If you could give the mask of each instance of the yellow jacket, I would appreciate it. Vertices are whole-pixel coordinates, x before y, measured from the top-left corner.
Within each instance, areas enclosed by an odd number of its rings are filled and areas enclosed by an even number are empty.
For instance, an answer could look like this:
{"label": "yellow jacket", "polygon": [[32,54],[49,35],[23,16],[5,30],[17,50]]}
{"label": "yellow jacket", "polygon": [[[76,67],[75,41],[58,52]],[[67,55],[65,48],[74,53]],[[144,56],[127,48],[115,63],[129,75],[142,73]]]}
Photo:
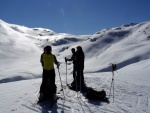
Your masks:
{"label": "yellow jacket", "polygon": [[51,54],[43,54],[42,58],[43,64],[43,68],[46,70],[53,70],[54,68],[55,56]]}

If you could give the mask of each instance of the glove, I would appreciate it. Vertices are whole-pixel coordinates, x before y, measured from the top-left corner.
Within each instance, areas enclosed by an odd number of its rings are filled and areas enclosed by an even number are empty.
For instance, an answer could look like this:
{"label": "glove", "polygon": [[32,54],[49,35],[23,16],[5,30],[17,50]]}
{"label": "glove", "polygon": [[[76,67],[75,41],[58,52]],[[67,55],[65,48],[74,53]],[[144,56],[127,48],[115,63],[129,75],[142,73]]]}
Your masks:
{"label": "glove", "polygon": [[60,63],[58,61],[57,66],[58,70],[59,69]]}
{"label": "glove", "polygon": [[67,64],[67,58],[65,56],[65,61]]}
{"label": "glove", "polygon": [[112,71],[116,71],[117,69],[117,68],[116,64],[112,64]]}

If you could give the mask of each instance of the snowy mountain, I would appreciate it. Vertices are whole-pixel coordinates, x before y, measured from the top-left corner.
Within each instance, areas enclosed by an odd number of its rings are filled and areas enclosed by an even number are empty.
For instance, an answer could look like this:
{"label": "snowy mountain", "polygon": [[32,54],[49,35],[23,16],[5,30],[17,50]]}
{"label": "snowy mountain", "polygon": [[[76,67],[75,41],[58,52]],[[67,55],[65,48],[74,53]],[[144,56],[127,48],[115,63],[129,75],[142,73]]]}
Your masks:
{"label": "snowy mountain", "polygon": [[[0,88],[1,92],[0,93],[2,100],[0,103],[0,113],[11,113],[9,112],[21,113],[19,112],[25,113],[29,112],[31,113],[40,112],[44,113],[53,112],[65,112],[70,113],[83,112],[122,113],[150,113],[150,81],[149,83],[150,78],[149,74],[150,70],[150,22],[135,23],[127,24],[121,26],[108,29],[104,29],[99,31],[92,35],[75,35],[64,33],[57,33],[49,29],[41,28],[28,28],[24,26],[16,25],[7,23],[0,19]],[[108,97],[108,95],[110,92],[110,87],[112,80],[111,68],[111,64],[113,63],[117,64],[117,72],[115,72],[115,103],[112,102],[112,95],[110,99],[110,103],[96,102],[90,102],[81,94],[78,100],[76,96],[76,92],[65,89],[66,100],[63,106],[63,101],[59,100],[57,104],[57,108],[52,109],[41,107],[37,107],[32,105],[36,100],[38,95],[38,91],[41,83],[42,69],[40,62],[40,56],[43,52],[43,48],[47,45],[51,45],[53,54],[55,54],[59,62],[61,62],[60,68],[60,72],[62,79],[64,85],[66,81],[66,66],[64,60],[65,57],[71,57],[71,48],[75,48],[79,45],[82,46],[83,50],[85,54],[85,68],[84,72],[85,80],[87,85],[94,88],[98,90],[105,89]],[[68,83],[71,83],[72,79],[72,64],[68,63],[67,69],[68,73]],[[57,70],[56,68],[56,83],[59,91],[60,87],[60,83]]]}

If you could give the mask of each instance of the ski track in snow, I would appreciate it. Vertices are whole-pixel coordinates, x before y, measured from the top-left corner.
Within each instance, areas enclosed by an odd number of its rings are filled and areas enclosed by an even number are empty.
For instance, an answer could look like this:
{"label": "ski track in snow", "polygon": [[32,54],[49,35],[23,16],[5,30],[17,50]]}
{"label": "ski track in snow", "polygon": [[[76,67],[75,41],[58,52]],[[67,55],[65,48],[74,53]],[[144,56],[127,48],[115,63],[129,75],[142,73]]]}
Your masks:
{"label": "ski track in snow", "polygon": [[148,97],[146,98],[141,97],[137,97],[136,110],[136,112],[134,113],[140,113],[138,112],[146,113],[150,112],[149,107],[149,102]]}
{"label": "ski track in snow", "polygon": [[[116,105],[119,109],[118,108],[118,112],[124,113],[128,113],[130,110],[130,113],[149,113],[150,111],[149,107],[150,103],[150,98],[149,100],[150,93],[149,95],[150,89],[150,88],[145,86],[139,86],[132,84],[128,83],[125,81],[119,81],[119,80],[114,78],[115,95],[115,103],[119,104],[121,105]],[[99,86],[100,86],[106,90],[107,94],[109,94],[110,90],[109,90],[110,85],[108,85],[112,82],[111,75],[111,73],[107,74],[108,73],[97,76],[103,76],[101,77],[96,77],[101,79],[93,80],[98,84],[94,86]],[[112,93],[111,96],[110,101],[112,101]],[[96,87],[95,89],[99,89],[100,88]],[[120,98],[118,99],[122,101],[118,101],[117,97],[118,98]],[[94,79],[94,75],[92,73],[92,75]],[[109,84],[105,84],[108,83],[110,83]],[[114,112],[116,112],[115,109]],[[103,77],[106,76],[108,77]],[[91,83],[93,82],[88,82]],[[134,98],[135,100],[132,99]],[[106,108],[105,110],[107,111]],[[112,112],[114,111],[109,111]],[[130,100],[131,98],[131,102]]]}
{"label": "ski track in snow", "polygon": [[[65,93],[65,102],[63,107],[63,100],[58,100],[56,105],[52,108],[49,108],[49,105],[42,106],[34,105],[37,99],[38,95],[38,90],[42,79],[26,80],[22,81],[3,84],[0,84],[0,87],[6,87],[0,94],[2,97],[2,103],[4,103],[4,105],[2,104],[0,103],[1,108],[3,113],[3,110],[9,112],[15,112],[19,113],[20,112],[24,113],[27,111],[31,113],[51,113],[49,112],[58,113],[63,113],[61,112],[68,113],[100,113],[98,112],[105,113],[150,113],[150,88],[145,86],[139,86],[117,79],[117,73],[114,79],[114,83],[115,100],[114,104],[112,98],[113,96],[111,92],[110,99],[110,103],[101,102],[95,101],[90,101],[85,98],[84,95],[79,92],[78,93],[78,94],[74,91],[68,89],[67,87],[64,89]],[[112,81],[112,77],[111,73],[88,73],[90,74],[85,74],[85,79],[87,86],[91,87],[97,90],[102,90],[103,88],[106,92],[107,96],[107,98],[110,92],[110,86]],[[12,96],[10,95],[15,96],[15,94],[20,90],[21,90],[25,91],[21,93],[18,97],[14,97],[13,99],[8,99]],[[56,76],[56,81],[58,89],[57,88],[58,92],[61,89],[60,84],[57,77]],[[9,84],[14,84],[15,89],[13,89],[9,88]],[[31,87],[32,90],[28,91],[30,92],[25,92],[27,87]],[[72,76],[71,76],[67,78],[70,83],[72,80]],[[24,84],[21,83],[24,82],[25,84],[28,82],[27,86],[24,87]],[[16,84],[22,85],[23,90]],[[18,105],[14,107],[13,103],[18,103]],[[11,107],[8,109],[6,105],[9,105],[9,103]],[[60,95],[62,98],[63,94],[61,90]],[[7,93],[9,92],[8,89],[12,93]]]}

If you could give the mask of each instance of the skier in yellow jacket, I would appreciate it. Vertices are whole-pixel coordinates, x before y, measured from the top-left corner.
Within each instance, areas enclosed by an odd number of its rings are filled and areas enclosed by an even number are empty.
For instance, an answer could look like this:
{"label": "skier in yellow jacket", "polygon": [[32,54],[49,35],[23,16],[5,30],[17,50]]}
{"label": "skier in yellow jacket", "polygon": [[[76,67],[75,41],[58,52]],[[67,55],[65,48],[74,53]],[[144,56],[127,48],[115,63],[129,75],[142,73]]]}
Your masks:
{"label": "skier in yellow jacket", "polygon": [[52,50],[51,46],[47,46],[44,48],[44,52],[41,56],[41,62],[43,69],[43,74],[42,83],[40,89],[40,91],[39,102],[47,98],[54,99],[56,98],[56,90],[55,79],[55,75],[54,62],[57,66],[58,68],[59,64],[59,63],[56,58],[55,55],[52,54]]}

